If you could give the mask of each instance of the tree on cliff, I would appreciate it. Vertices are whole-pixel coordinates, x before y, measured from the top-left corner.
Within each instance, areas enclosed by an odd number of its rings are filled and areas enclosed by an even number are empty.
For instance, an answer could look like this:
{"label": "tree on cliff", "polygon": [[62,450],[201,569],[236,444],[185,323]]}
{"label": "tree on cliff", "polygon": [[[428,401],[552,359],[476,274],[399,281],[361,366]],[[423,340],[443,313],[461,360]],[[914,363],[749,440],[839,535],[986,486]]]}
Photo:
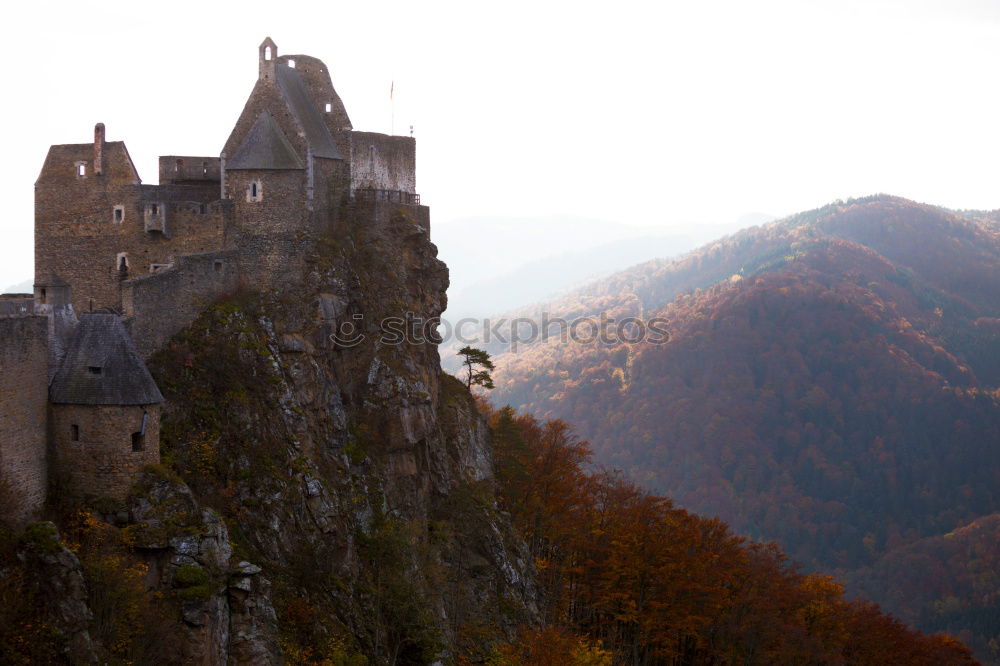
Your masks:
{"label": "tree on cliff", "polygon": [[494,384],[490,372],[494,369],[494,365],[486,351],[466,345],[457,353],[465,358],[463,364],[467,370],[466,385],[470,390],[474,386],[482,386],[487,389],[494,389]]}

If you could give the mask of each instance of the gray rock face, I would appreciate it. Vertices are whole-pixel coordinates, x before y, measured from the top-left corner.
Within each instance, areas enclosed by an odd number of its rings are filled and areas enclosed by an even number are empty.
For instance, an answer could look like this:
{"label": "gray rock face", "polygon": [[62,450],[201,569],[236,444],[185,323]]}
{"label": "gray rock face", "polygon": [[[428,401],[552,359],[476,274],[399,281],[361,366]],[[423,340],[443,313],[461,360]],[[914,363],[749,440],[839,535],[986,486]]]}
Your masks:
{"label": "gray rock face", "polygon": [[67,655],[76,663],[96,663],[98,659],[98,649],[87,630],[94,616],[87,604],[87,588],[80,562],[76,555],[62,544],[56,526],[50,522],[32,524],[28,528],[29,537],[18,551],[18,558],[24,566],[28,577],[29,590],[45,605],[45,613],[54,629],[66,637]]}
{"label": "gray rock face", "polygon": [[[490,434],[470,395],[458,381],[442,375],[435,340],[425,336],[394,342],[384,338],[383,322],[406,313],[428,320],[444,309],[447,273],[425,231],[415,233],[404,212],[388,206],[379,216],[335,235],[335,249],[307,258],[309,269],[294,292],[264,294],[251,302],[212,309],[176,338],[172,352],[186,355],[180,364],[151,358],[151,367],[167,398],[163,423],[175,468],[190,479],[191,486],[150,473],[141,481],[128,509],[137,549],[149,555],[155,585],[189,595],[181,611],[185,644],[180,651],[187,664],[280,664],[278,636],[317,651],[333,643],[374,663],[451,661],[458,652],[482,656],[489,645],[460,643],[467,628],[488,625],[511,637],[517,624],[538,619],[531,561],[495,500]],[[360,336],[356,344],[345,344],[332,333],[345,330],[348,322]],[[184,587],[186,580],[200,580],[203,572],[208,588]]]}

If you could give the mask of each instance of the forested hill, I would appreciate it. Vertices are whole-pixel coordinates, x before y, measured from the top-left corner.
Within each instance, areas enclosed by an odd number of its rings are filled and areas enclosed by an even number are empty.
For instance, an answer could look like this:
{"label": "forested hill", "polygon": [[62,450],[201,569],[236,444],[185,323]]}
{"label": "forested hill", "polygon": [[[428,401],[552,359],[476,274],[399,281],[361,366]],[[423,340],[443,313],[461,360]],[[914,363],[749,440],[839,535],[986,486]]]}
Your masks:
{"label": "forested hill", "polygon": [[508,354],[494,347],[499,365],[491,401],[571,422],[594,447],[597,463],[621,469],[651,489],[669,495],[687,509],[721,517],[745,535],[778,540],[794,558],[811,567],[854,569],[876,563],[884,554],[924,538],[944,534],[1000,509],[1000,234],[987,214],[959,214],[886,195],[831,205],[730,236],[675,261],[652,261],[601,281],[544,308],[552,316],[664,317],[672,339],[666,344],[561,345],[557,337]]}

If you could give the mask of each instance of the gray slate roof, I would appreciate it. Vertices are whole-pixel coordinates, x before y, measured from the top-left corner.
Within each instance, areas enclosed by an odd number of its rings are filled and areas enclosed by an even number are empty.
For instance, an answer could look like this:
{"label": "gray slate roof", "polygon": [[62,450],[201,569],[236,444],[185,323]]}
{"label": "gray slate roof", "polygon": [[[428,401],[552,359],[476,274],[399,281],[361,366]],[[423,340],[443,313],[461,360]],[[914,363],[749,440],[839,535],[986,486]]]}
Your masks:
{"label": "gray slate roof", "polygon": [[294,148],[270,114],[265,110],[259,116],[232,158],[226,162],[226,169],[303,169],[304,165],[296,153]]}
{"label": "gray slate roof", "polygon": [[275,73],[278,86],[290,109],[302,127],[314,157],[336,159],[344,159],[342,153],[338,150],[324,121],[318,104],[312,99],[300,74],[296,69],[284,65],[276,64]]}
{"label": "gray slate roof", "polygon": [[103,405],[145,405],[162,403],[164,399],[118,316],[113,314],[88,313],[81,316],[64,358],[53,379],[50,388],[50,402],[58,404]]}

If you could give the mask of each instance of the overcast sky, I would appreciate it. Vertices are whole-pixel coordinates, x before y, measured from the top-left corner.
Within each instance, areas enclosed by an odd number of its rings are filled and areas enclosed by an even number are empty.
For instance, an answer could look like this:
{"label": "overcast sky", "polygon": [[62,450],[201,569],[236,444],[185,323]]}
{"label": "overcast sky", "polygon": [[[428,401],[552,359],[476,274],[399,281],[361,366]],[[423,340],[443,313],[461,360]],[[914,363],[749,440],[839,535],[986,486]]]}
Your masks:
{"label": "overcast sky", "polygon": [[[598,2],[411,2],[328,2],[309,5],[292,2],[18,3],[5,9],[6,87],[3,106],[4,243],[0,243],[0,287],[32,277],[33,185],[49,144],[88,142],[95,122],[106,122],[109,140],[125,140],[145,183],[156,183],[156,157],[161,154],[217,155],[257,77],[257,45],[269,34],[283,53],[308,53],[327,62],[356,129],[391,132],[406,134],[411,124],[418,139],[418,189],[432,208],[434,225],[480,216],[575,215],[684,233],[757,211],[779,216],[847,197],[883,191],[949,207],[1000,208],[1000,97],[1000,1],[951,0]],[[394,115],[388,96],[392,80],[396,90]]]}

